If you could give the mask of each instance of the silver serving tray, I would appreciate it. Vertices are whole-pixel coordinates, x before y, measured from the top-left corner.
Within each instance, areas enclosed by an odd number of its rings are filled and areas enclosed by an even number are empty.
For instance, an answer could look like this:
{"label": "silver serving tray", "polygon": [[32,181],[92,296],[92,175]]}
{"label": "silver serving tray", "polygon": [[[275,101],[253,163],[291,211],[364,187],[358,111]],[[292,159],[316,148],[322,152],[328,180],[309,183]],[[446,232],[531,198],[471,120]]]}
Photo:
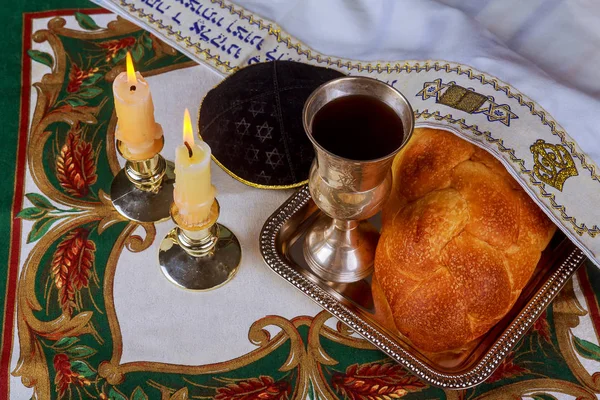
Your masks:
{"label": "silver serving tray", "polygon": [[[488,332],[464,351],[439,354],[428,354],[420,351],[398,332],[390,321],[389,309],[380,306],[381,302],[375,301],[371,289],[371,277],[352,284],[340,284],[322,280],[311,272],[302,255],[303,236],[307,228],[322,214],[312,200],[308,189],[305,185],[294,194],[265,222],[260,237],[260,249],[266,264],[276,273],[347,325],[353,330],[425,381],[434,386],[453,389],[464,389],[480,384],[490,376],[585,260],[584,254],[559,231],[543,253],[535,273],[510,312]],[[376,227],[379,222],[375,219]]]}

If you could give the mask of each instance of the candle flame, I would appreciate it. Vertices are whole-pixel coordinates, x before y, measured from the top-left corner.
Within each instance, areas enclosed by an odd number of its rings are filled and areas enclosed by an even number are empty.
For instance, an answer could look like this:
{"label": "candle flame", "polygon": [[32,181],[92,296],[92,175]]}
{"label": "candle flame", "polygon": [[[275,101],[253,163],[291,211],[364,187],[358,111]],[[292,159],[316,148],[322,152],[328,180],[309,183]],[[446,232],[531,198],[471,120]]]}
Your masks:
{"label": "candle flame", "polygon": [[137,80],[135,70],[133,64],[132,58],[130,52],[127,52],[126,57],[126,67],[128,83],[131,85],[135,85],[137,84]]}
{"label": "candle flame", "polygon": [[194,144],[194,136],[190,115],[188,109],[186,108],[184,113],[183,134],[183,138],[184,142],[186,142],[191,146],[195,145]]}

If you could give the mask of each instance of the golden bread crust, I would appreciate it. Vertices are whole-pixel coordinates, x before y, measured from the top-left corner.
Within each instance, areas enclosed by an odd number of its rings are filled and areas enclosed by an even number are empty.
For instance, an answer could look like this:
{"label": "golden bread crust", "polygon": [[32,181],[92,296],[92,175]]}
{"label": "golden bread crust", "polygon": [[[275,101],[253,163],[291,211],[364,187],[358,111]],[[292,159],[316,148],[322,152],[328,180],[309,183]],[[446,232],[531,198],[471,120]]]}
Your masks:
{"label": "golden bread crust", "polygon": [[383,210],[383,229],[376,253],[375,277],[390,306],[396,327],[418,347],[427,352],[438,352],[462,348],[486,332],[509,311],[534,271],[542,251],[546,247],[556,228],[509,174],[498,160],[483,150],[446,131],[424,128],[416,129],[410,142],[397,156],[392,167],[394,178],[392,193]]}

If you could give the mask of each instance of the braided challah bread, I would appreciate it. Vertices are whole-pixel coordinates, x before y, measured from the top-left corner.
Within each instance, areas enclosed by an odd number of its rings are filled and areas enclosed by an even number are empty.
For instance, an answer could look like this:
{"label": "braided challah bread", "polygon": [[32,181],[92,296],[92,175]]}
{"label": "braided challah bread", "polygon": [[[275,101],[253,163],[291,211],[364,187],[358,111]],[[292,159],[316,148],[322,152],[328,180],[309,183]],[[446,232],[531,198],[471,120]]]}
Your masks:
{"label": "braided challah bread", "polygon": [[508,312],[529,280],[544,249],[555,231],[555,227],[495,158],[483,150],[446,131],[430,129],[416,129],[410,142],[397,156],[392,167],[394,179],[392,193],[383,210],[383,229],[376,253],[375,276],[389,304],[396,327],[420,349],[431,353],[462,348],[486,332]]}

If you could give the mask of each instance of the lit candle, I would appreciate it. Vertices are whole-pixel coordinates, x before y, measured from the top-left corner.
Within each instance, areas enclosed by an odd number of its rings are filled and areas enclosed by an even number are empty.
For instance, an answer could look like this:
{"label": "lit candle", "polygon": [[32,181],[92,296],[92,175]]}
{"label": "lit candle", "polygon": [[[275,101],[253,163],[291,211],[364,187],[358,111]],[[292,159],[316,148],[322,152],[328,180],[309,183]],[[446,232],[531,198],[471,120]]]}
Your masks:
{"label": "lit candle", "polygon": [[211,158],[211,148],[203,141],[195,143],[192,125],[189,113],[186,108],[184,115],[183,134],[184,143],[177,147],[175,159],[175,176],[174,201],[184,223],[190,226],[199,225],[208,219],[211,208],[214,201],[215,190],[211,182],[210,166]]}
{"label": "lit candle", "polygon": [[133,160],[143,160],[151,158],[162,150],[162,138],[163,134],[162,127],[155,121],[153,102],[149,86],[139,72],[135,72],[131,56],[128,51],[126,58],[126,71],[119,74],[113,83],[113,89],[116,113],[118,118],[116,133],[116,138],[125,144],[126,158]]}

